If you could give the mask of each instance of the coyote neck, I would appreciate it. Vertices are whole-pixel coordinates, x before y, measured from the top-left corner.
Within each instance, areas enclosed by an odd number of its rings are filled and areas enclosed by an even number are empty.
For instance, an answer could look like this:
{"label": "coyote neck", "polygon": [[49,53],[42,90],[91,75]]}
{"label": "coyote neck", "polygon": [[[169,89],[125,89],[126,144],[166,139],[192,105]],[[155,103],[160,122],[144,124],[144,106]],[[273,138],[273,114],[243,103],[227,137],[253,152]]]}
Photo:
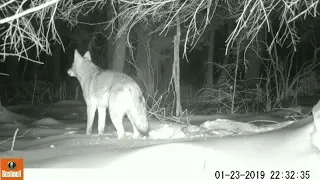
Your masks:
{"label": "coyote neck", "polygon": [[87,82],[88,84],[88,79],[92,79],[93,77],[94,76],[102,70],[97,66],[95,64],[89,63],[83,63],[82,66],[86,68],[79,68],[83,70],[81,72],[81,70],[77,73],[77,77],[82,87],[86,86]]}

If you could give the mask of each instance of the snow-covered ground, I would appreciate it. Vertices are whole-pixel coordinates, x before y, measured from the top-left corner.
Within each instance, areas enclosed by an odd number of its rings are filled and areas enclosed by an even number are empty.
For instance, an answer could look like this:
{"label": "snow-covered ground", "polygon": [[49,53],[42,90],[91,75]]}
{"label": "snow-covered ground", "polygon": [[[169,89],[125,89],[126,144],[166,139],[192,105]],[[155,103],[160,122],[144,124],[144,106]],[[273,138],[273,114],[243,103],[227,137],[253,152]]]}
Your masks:
{"label": "snow-covered ground", "polygon": [[[252,123],[242,122],[234,120],[222,119],[212,120],[210,116],[195,116],[189,119],[191,125],[186,125],[170,122],[163,123],[154,119],[150,120],[151,129],[150,136],[144,139],[133,139],[131,124],[125,120],[125,128],[128,132],[127,139],[117,139],[115,129],[111,123],[105,129],[106,134],[102,137],[95,135],[88,136],[84,135],[85,124],[85,117],[77,112],[68,112],[65,107],[60,107],[65,113],[64,118],[43,118],[25,123],[3,123],[0,127],[0,136],[3,140],[0,144],[2,150],[0,157],[25,157],[25,168],[96,168],[103,169],[105,179],[122,179],[126,178],[137,179],[191,179],[215,179],[214,174],[218,171],[228,172],[238,170],[242,173],[246,171],[266,171],[265,179],[271,179],[271,170],[278,171],[295,171],[296,179],[301,171],[310,171],[311,179],[320,179],[320,173],[316,171],[320,166],[320,151],[312,144],[311,135],[315,129],[312,116],[307,117],[297,122],[287,121],[271,124],[258,126]],[[10,149],[12,145],[12,137],[17,128],[19,129],[12,152]],[[60,108],[55,108],[53,115]],[[221,178],[219,179],[230,179],[230,177]],[[64,114],[59,111],[55,114]],[[55,173],[56,178],[61,177]],[[254,121],[254,117],[249,117]]]}

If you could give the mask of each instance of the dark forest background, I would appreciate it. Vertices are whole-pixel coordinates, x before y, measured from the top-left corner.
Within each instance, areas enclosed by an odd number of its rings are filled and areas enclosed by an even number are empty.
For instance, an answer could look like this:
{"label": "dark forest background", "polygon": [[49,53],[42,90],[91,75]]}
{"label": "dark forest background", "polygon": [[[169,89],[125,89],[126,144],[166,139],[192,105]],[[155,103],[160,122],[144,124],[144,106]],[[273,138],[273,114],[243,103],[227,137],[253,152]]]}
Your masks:
{"label": "dark forest background", "polygon": [[[65,100],[82,100],[81,89],[76,79],[68,76],[66,72],[73,62],[74,49],[78,49],[81,54],[90,51],[94,61],[100,68],[124,72],[134,78],[143,90],[148,101],[149,110],[154,107],[173,113],[177,96],[172,78],[175,48],[174,40],[178,33],[181,41],[179,41],[180,91],[182,110],[188,109],[190,113],[202,114],[219,113],[247,113],[261,111],[270,111],[275,109],[300,105],[311,106],[317,102],[320,88],[319,80],[320,68],[319,70],[320,27],[319,8],[316,1],[302,1],[293,7],[290,13],[285,5],[274,1],[263,2],[265,7],[256,6],[255,2],[213,1],[208,1],[202,5],[202,1],[168,1],[149,3],[142,1],[138,4],[128,4],[124,1],[89,1],[57,1],[57,3],[17,18],[7,19],[19,13],[46,3],[42,1],[34,1],[34,3],[17,1],[6,6],[2,0],[1,13],[2,22],[0,46],[2,59],[0,66],[0,89],[2,105],[26,104],[35,105],[48,104]],[[21,11],[15,11],[19,7],[23,7]],[[268,15],[263,16],[263,9]]]}

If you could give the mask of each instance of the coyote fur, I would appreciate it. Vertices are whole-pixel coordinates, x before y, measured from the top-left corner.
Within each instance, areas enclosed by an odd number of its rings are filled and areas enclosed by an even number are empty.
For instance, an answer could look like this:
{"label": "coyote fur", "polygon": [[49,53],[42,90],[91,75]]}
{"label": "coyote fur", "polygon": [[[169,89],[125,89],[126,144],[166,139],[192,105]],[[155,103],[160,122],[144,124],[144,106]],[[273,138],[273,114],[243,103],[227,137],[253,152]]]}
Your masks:
{"label": "coyote fur", "polygon": [[125,131],[123,125],[123,117],[126,115],[132,124],[133,128],[134,137],[138,137],[147,136],[149,132],[149,125],[147,117],[146,101],[138,84],[130,77],[124,73],[108,70],[103,70],[93,63],[91,57],[89,50],[82,57],[80,54],[76,49],[74,52],[74,60],[71,68],[67,71],[70,77],[77,77],[82,89],[84,98],[87,108],[87,121],[86,134],[92,134],[92,126],[96,110],[98,110],[98,135],[104,135],[106,113],[106,109],[109,108],[109,113],[111,120],[117,131],[118,138],[125,138]]}

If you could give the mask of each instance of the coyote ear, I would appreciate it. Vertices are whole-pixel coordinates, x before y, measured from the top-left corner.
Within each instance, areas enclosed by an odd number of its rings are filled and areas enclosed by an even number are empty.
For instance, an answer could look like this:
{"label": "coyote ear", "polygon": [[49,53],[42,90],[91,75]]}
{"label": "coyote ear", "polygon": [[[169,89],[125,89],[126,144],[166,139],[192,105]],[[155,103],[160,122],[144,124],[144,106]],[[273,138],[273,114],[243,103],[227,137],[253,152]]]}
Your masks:
{"label": "coyote ear", "polygon": [[91,56],[89,51],[87,51],[83,57],[84,58],[90,60],[91,60]]}
{"label": "coyote ear", "polygon": [[74,54],[74,58],[75,60],[80,59],[81,56],[77,49],[75,49]]}

